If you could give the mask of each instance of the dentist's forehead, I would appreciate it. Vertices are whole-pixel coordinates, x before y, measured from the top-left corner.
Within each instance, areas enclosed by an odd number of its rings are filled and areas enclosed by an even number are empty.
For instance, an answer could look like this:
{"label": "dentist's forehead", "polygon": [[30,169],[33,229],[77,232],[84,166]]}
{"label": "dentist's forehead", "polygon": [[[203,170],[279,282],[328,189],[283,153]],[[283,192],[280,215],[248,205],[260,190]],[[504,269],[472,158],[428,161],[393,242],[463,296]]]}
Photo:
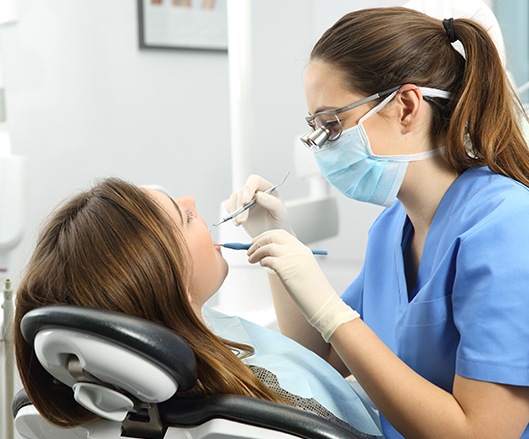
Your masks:
{"label": "dentist's forehead", "polygon": [[354,94],[345,86],[345,78],[343,73],[329,64],[322,61],[315,60],[310,62],[305,71],[304,86],[308,110],[310,115],[323,111],[337,109],[349,104],[357,98],[361,98],[362,96]]}

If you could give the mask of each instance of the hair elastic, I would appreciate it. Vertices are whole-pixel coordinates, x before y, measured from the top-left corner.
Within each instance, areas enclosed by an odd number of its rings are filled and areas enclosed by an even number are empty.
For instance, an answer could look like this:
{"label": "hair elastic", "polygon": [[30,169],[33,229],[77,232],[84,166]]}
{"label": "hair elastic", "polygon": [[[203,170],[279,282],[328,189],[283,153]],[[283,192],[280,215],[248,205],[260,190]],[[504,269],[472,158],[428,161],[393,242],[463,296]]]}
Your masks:
{"label": "hair elastic", "polygon": [[443,22],[443,26],[445,30],[448,37],[450,43],[453,43],[458,40],[457,35],[456,37],[455,31],[453,25],[453,18],[448,18],[450,19],[444,19]]}

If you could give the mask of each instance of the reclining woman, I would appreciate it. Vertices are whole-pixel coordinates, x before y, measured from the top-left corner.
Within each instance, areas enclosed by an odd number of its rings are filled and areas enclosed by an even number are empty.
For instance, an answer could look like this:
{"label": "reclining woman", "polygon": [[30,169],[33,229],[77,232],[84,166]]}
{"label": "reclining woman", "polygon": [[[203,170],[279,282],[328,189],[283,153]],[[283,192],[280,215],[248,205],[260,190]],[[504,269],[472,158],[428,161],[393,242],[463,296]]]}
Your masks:
{"label": "reclining woman", "polygon": [[20,331],[20,322],[24,315],[33,309],[47,305],[64,304],[115,311],[150,320],[172,329],[187,342],[196,355],[198,378],[196,386],[182,396],[200,396],[218,394],[238,394],[286,404],[314,412],[347,426],[360,436],[368,438],[380,435],[378,427],[348,382],[324,360],[281,334],[234,317],[226,316],[203,306],[222,284],[229,270],[219,247],[213,242],[206,224],[197,213],[193,197],[174,199],[154,189],[137,186],[116,178],[102,180],[91,188],[74,196],[58,207],[42,230],[17,292],[15,322],[15,344],[17,364],[23,385],[30,399],[40,413],[50,422],[65,427],[72,427],[94,420],[94,415],[75,403],[71,388],[53,379],[36,360],[32,347],[24,339]]}

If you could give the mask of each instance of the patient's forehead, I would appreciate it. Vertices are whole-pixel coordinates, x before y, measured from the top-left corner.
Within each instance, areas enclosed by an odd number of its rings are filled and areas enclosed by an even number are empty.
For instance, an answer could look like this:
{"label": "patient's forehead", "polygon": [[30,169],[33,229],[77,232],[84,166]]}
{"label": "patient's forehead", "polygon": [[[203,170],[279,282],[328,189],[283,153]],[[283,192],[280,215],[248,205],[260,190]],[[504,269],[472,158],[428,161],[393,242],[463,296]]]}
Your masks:
{"label": "patient's forehead", "polygon": [[140,189],[144,191],[157,202],[157,203],[171,218],[175,219],[177,224],[182,224],[182,215],[181,211],[175,201],[166,194],[158,190],[154,189],[150,187],[140,186]]}

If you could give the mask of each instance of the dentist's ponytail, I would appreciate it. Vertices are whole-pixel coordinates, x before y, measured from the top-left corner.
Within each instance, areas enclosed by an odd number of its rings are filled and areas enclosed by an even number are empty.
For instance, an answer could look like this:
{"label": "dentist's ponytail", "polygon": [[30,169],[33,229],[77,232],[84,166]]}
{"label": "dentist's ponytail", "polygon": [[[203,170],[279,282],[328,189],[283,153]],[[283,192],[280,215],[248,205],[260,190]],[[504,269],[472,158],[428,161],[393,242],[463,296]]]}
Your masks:
{"label": "dentist's ponytail", "polygon": [[466,61],[462,77],[460,94],[451,117],[446,138],[446,158],[450,166],[461,172],[472,165],[485,165],[495,172],[508,176],[529,186],[529,156],[527,146],[520,127],[521,120],[527,116],[508,79],[493,41],[485,30],[473,21],[465,19],[453,19],[453,28],[455,35],[464,48]]}

